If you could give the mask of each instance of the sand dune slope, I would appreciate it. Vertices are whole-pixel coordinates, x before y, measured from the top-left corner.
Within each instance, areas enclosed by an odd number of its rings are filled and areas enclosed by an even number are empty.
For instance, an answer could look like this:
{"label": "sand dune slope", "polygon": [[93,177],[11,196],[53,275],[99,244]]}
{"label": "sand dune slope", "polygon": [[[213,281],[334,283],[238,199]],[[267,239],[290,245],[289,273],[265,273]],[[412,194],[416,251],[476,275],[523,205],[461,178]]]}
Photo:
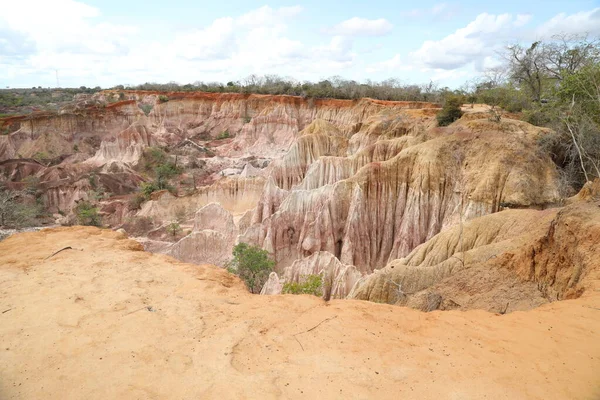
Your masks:
{"label": "sand dune slope", "polygon": [[[400,399],[600,399],[600,288],[589,289],[580,299],[552,303],[531,311],[497,315],[481,311],[424,313],[411,309],[351,300],[324,301],[310,296],[254,296],[247,293],[238,279],[215,267],[187,265],[165,256],[142,252],[140,245],[114,232],[92,228],[73,227],[16,235],[0,243],[0,399],[188,399],[299,398]],[[73,247],[48,258],[56,251],[68,246]]]}

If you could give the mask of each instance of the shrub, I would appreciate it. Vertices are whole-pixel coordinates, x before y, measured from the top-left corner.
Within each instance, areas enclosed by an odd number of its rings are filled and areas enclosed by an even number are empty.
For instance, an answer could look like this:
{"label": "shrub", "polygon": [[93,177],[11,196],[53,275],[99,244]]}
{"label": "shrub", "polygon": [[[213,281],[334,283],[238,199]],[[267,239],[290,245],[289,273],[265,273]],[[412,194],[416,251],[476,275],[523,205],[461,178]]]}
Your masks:
{"label": "shrub", "polygon": [[33,204],[25,202],[24,192],[6,190],[0,187],[0,226],[19,228],[35,225],[37,221],[37,217],[43,213],[43,206],[37,202]]}
{"label": "shrub", "polygon": [[179,207],[177,207],[174,212],[175,218],[177,222],[182,223],[187,219],[187,212],[185,207],[183,206]]}
{"label": "shrub", "polygon": [[157,191],[162,190],[156,182],[142,182],[140,186],[141,194],[144,199],[144,200],[148,200],[153,192]]}
{"label": "shrub", "polygon": [[81,201],[76,205],[75,212],[77,219],[78,224],[82,225],[95,226],[101,226],[101,218],[98,212],[98,208],[88,201]]}
{"label": "shrub", "polygon": [[233,257],[228,266],[228,271],[237,275],[245,282],[251,293],[259,293],[262,287],[266,282],[270,273],[273,269],[275,262],[271,260],[267,251],[255,246],[252,246],[245,243],[238,243],[233,250]]}
{"label": "shrub", "polygon": [[229,138],[230,138],[230,134],[228,130],[226,130],[222,132],[215,138],[218,140]]}
{"label": "shrub", "polygon": [[25,189],[24,190],[26,194],[38,197],[41,193],[40,186],[40,178],[36,176],[33,175],[25,177],[22,181],[25,185]]}
{"label": "shrub", "polygon": [[173,239],[175,239],[178,234],[182,231],[181,226],[176,222],[172,222],[166,227],[166,231],[170,234],[172,235]]}
{"label": "shrub", "polygon": [[158,100],[162,103],[168,102],[169,101],[169,97],[165,95],[160,95],[158,98]]}
{"label": "shrub", "polygon": [[40,161],[46,161],[51,159],[51,156],[47,153],[43,151],[38,151],[40,152],[36,152],[33,156],[34,159]]}
{"label": "shrub", "polygon": [[180,174],[182,172],[182,168],[171,162],[158,165],[155,169],[155,172],[158,180],[167,180],[175,176]]}
{"label": "shrub", "polygon": [[153,108],[153,105],[151,104],[140,104],[139,107],[144,113],[147,117],[152,110]]}
{"label": "shrub", "polygon": [[449,125],[461,117],[463,113],[461,110],[461,98],[453,96],[447,99],[441,111],[437,115],[438,126],[445,126]]}
{"label": "shrub", "polygon": [[129,209],[131,210],[135,210],[140,209],[142,204],[147,200],[146,196],[142,193],[137,193],[130,199],[129,204]]}
{"label": "shrub", "polygon": [[287,294],[310,294],[316,296],[322,296],[322,275],[307,275],[302,277],[301,282],[289,282],[284,284],[283,287],[282,293]]}

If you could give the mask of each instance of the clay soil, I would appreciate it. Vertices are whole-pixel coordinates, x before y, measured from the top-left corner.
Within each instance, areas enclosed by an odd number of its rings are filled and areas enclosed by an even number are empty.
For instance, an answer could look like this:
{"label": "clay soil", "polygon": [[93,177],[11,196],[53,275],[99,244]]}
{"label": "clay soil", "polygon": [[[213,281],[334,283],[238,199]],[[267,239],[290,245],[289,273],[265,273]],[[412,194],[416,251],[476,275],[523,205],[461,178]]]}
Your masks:
{"label": "clay soil", "polygon": [[[294,398],[317,399],[600,399],[600,288],[591,288],[579,299],[555,302],[530,311],[502,315],[479,311],[452,311],[425,313],[406,308],[358,301],[342,300],[327,302],[312,296],[251,296],[237,278],[216,267],[185,264],[168,257],[143,252],[139,244],[115,232],[93,228],[74,227],[19,234],[0,242],[0,399],[283,399]],[[73,247],[52,256],[57,250]]]}

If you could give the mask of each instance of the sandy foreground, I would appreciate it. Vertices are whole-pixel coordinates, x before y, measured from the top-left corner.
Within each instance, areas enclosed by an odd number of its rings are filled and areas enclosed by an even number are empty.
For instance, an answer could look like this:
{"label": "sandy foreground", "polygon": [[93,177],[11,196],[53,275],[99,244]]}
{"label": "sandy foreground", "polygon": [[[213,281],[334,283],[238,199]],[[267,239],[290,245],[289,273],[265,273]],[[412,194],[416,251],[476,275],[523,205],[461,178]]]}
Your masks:
{"label": "sandy foreground", "polygon": [[[143,252],[140,245],[116,232],[75,226],[15,235],[0,243],[0,399],[272,399],[277,398],[334,399],[600,399],[600,287],[588,289],[582,298],[554,303],[531,311],[497,315],[481,311],[452,311],[424,313],[410,309],[366,302],[339,300],[327,303],[313,296],[257,296],[248,294],[238,279],[216,267],[185,264],[168,257]],[[55,252],[67,246],[73,247],[48,258]]]}

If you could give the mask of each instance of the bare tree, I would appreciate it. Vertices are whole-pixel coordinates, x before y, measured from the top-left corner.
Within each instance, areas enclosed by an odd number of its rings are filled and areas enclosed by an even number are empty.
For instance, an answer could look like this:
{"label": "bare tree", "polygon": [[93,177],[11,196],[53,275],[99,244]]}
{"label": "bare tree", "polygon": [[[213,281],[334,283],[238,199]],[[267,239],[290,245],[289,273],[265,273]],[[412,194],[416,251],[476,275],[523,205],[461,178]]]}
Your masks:
{"label": "bare tree", "polygon": [[511,79],[524,86],[529,90],[534,101],[540,101],[542,92],[545,73],[544,56],[543,48],[540,41],[535,41],[529,48],[525,48],[518,44],[507,46],[507,52],[502,56],[507,60]]}

